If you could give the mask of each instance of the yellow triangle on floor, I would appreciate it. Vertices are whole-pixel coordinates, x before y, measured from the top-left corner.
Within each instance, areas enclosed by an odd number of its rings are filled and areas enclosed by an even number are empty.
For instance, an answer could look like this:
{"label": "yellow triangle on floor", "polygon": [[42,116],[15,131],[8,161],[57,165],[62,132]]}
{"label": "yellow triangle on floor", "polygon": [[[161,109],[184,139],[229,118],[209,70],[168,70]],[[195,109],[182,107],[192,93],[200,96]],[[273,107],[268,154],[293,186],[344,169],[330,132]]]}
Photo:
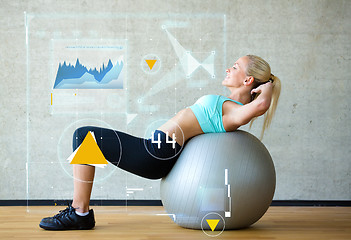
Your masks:
{"label": "yellow triangle on floor", "polygon": [[212,231],[214,231],[219,221],[219,219],[206,219],[206,220]]}
{"label": "yellow triangle on floor", "polygon": [[108,163],[100,149],[95,140],[91,132],[88,132],[88,133],[77,151],[70,164],[108,164]]}
{"label": "yellow triangle on floor", "polygon": [[157,60],[145,60],[148,65],[150,69],[151,71],[153,67]]}

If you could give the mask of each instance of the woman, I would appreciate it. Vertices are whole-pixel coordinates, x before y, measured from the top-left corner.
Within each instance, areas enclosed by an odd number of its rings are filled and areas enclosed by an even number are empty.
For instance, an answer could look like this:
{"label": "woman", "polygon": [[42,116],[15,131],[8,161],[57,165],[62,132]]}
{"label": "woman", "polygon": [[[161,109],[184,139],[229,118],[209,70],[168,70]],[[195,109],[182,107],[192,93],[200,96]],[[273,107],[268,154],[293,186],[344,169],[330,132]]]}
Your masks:
{"label": "woman", "polygon": [[[144,139],[132,136],[122,132],[94,127],[84,127],[76,130],[73,141],[73,150],[79,146],[89,131],[93,131],[98,144],[105,157],[113,164],[127,171],[149,179],[157,179],[166,176],[176,161],[185,142],[192,137],[204,133],[234,131],[241,126],[266,113],[261,134],[261,139],[265,129],[269,126],[278,102],[281,86],[280,80],[272,74],[268,63],[258,56],[248,55],[238,59],[231,68],[226,69],[227,74],[222,84],[232,92],[228,98],[217,95],[207,95],[202,97],[192,106],[182,110],[175,116],[155,131],[152,139]],[[74,193],[72,205],[53,217],[45,218],[40,222],[39,226],[47,230],[92,229],[95,225],[93,209],[89,209],[89,203],[95,171],[95,167],[87,165],[74,165],[73,169],[74,181]]]}

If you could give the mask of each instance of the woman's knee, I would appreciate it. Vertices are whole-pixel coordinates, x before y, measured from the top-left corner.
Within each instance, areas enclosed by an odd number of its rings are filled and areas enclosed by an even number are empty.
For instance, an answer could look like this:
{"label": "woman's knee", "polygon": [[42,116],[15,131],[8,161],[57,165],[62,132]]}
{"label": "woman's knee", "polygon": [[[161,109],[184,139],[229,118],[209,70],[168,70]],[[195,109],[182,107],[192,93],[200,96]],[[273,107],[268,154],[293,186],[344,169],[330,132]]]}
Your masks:
{"label": "woman's knee", "polygon": [[85,127],[81,127],[77,128],[73,134],[73,150],[75,150],[83,141],[89,131],[91,131],[92,127],[90,126],[83,126]]}

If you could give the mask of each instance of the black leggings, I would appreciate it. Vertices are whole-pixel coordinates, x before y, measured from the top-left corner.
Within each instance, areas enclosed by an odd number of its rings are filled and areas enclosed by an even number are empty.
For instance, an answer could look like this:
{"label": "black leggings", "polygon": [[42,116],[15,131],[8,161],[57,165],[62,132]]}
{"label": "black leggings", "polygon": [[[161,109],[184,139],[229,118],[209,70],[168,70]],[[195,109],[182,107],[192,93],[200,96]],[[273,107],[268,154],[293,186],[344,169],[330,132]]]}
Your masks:
{"label": "black leggings", "polygon": [[176,143],[169,143],[173,141],[169,136],[167,141],[165,132],[157,130],[154,133],[154,142],[150,139],[139,138],[119,131],[104,128],[89,126],[79,128],[74,132],[73,141],[73,151],[81,144],[88,133],[90,131],[94,132],[95,138],[105,158],[111,163],[124,170],[142,177],[150,179],[158,179],[167,175],[175,163],[182,149],[180,145]]}

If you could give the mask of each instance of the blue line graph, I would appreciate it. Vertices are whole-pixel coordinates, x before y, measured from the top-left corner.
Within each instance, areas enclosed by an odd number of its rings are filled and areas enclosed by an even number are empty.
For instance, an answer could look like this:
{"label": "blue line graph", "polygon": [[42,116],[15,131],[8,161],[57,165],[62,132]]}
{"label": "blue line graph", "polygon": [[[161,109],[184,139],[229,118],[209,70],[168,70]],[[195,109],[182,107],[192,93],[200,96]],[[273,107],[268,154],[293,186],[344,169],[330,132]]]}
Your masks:
{"label": "blue line graph", "polygon": [[80,63],[79,58],[77,58],[75,65],[67,64],[65,60],[64,63],[60,63],[57,71],[56,78],[53,88],[56,89],[123,89],[123,72],[122,72],[124,64],[123,58],[117,61],[114,66],[110,58],[106,67],[104,63],[103,65],[99,70],[95,68],[93,69],[89,69]]}

